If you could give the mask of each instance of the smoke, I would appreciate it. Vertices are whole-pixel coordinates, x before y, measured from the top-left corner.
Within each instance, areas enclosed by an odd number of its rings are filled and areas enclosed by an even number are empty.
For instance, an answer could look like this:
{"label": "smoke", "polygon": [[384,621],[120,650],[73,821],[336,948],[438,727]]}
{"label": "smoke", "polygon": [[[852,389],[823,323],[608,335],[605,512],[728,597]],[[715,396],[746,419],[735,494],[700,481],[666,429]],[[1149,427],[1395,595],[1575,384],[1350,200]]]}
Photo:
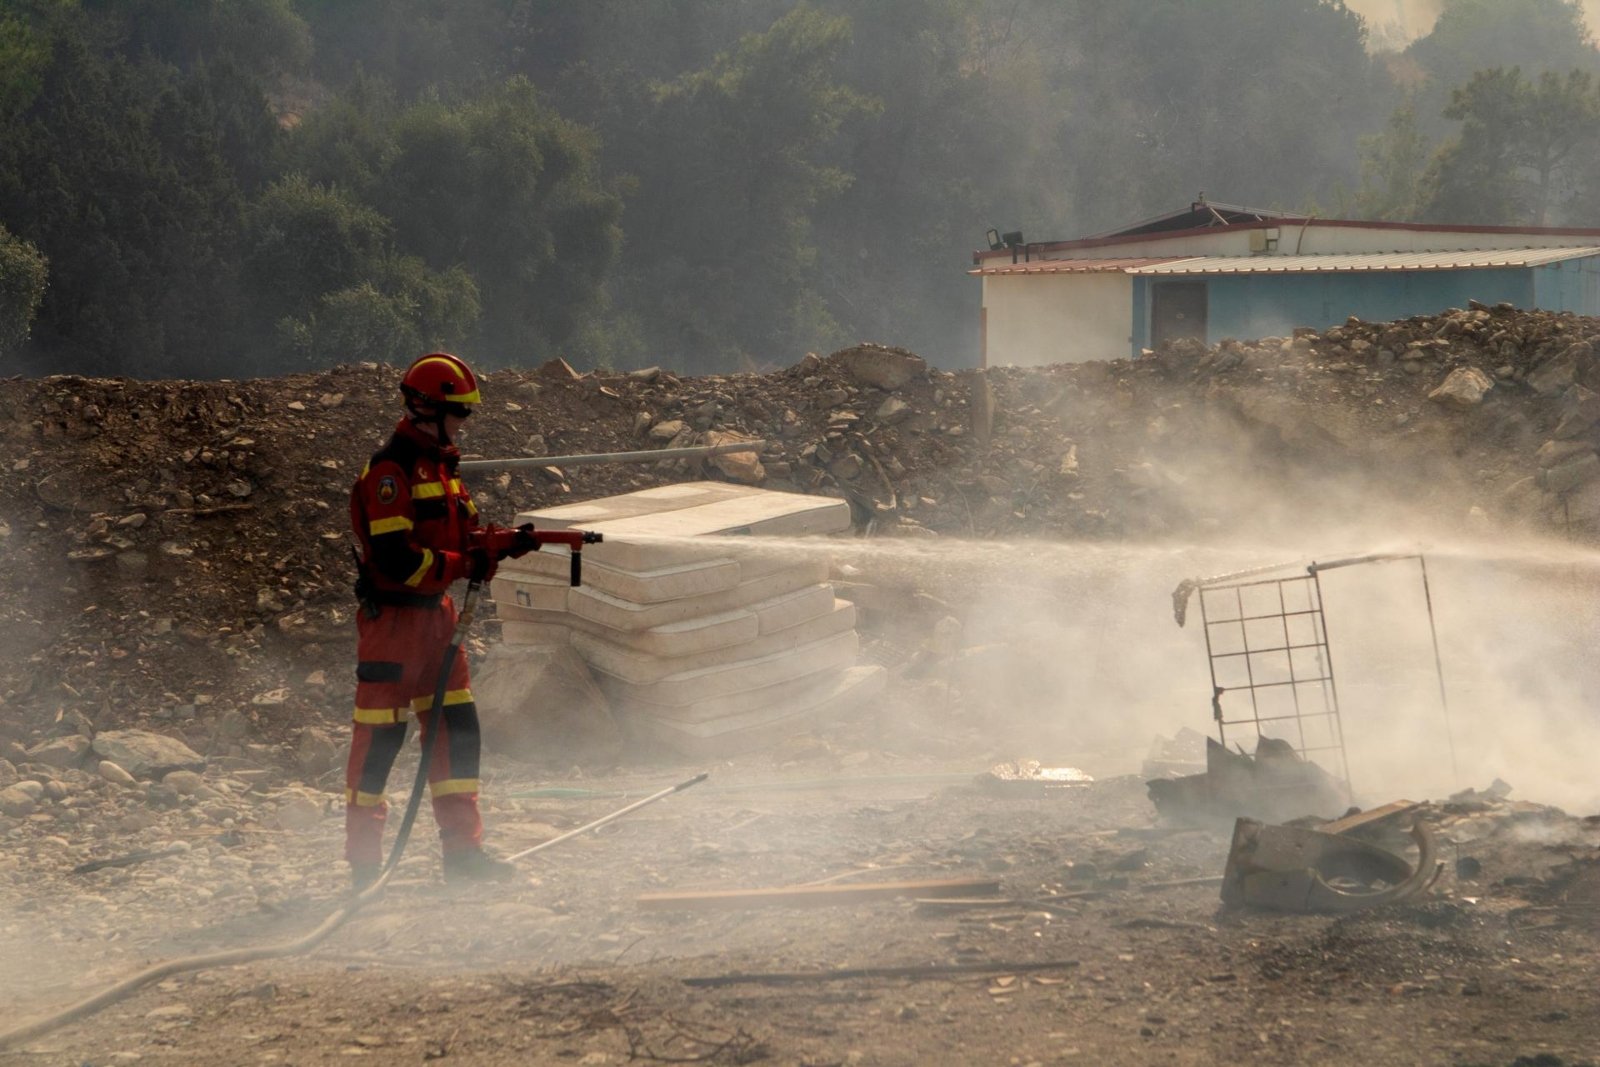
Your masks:
{"label": "smoke", "polygon": [[[1202,543],[1160,538],[1138,543],[1023,541],[843,541],[726,539],[747,551],[784,554],[825,552],[851,581],[877,589],[861,625],[866,636],[888,639],[899,659],[934,666],[911,670],[887,698],[916,708],[878,739],[884,749],[928,752],[937,733],[972,742],[962,751],[969,761],[1023,759],[1080,767],[1098,776],[1138,772],[1154,741],[1186,727],[1215,736],[1205,630],[1194,598],[1183,629],[1174,622],[1172,592],[1181,580],[1286,563],[1269,577],[1305,577],[1305,564],[1372,553],[1423,554],[1426,571],[1416,558],[1358,564],[1319,573],[1333,683],[1329,707],[1338,707],[1355,801],[1365,807],[1399,798],[1434,799],[1502,777],[1519,797],[1583,812],[1600,806],[1600,790],[1587,757],[1600,741],[1600,719],[1593,712],[1600,676],[1588,646],[1600,613],[1600,555],[1588,549],[1495,532],[1475,540],[1428,524],[1346,523],[1301,511],[1301,530],[1288,523]],[[1316,687],[1300,687],[1309,743],[1316,743],[1321,699]],[[1249,724],[1230,728],[1228,741],[1253,751],[1255,731]],[[1250,715],[1242,690],[1225,696],[1229,719]],[[1331,773],[1345,774],[1341,755],[1333,749],[1313,756]],[[1300,744],[1293,721],[1263,731]],[[1297,651],[1297,674],[1310,675],[1315,652]],[[1211,627],[1215,650],[1227,651],[1226,627]],[[1259,713],[1284,712],[1287,693]],[[1270,668],[1257,657],[1258,682]],[[947,617],[960,623],[952,642]]]}

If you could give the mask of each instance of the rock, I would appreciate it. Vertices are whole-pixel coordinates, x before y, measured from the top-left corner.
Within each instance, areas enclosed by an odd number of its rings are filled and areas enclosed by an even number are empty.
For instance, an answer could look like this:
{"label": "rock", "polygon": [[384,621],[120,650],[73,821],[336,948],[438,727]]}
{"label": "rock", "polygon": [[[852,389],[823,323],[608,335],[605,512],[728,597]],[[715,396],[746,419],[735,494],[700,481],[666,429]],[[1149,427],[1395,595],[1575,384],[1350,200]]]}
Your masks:
{"label": "rock", "polygon": [[1444,405],[1462,408],[1472,407],[1481,403],[1488,391],[1494,387],[1494,381],[1476,367],[1459,367],[1452,371],[1439,386],[1428,394],[1428,398]]}
{"label": "rock", "polygon": [[0,758],[0,788],[9,786],[19,781],[19,775],[14,764],[8,759]]}
{"label": "rock", "polygon": [[1561,419],[1553,434],[1557,440],[1568,440],[1584,434],[1600,420],[1600,394],[1581,385],[1575,383],[1563,393],[1561,403]]}
{"label": "rock", "polygon": [[48,740],[28,750],[27,757],[29,761],[61,769],[76,767],[80,766],[89,752],[91,745],[89,738],[79,735],[69,735]]}
{"label": "rock", "polygon": [[321,803],[302,793],[293,793],[281,800],[274,815],[274,822],[278,829],[294,832],[304,831],[314,828],[321,820],[324,814],[324,809]]}
{"label": "rock", "polygon": [[630,380],[647,383],[656,381],[661,376],[661,367],[653,366],[628,372],[627,376]]}
{"label": "rock", "polygon": [[923,359],[906,350],[873,344],[863,344],[837,351],[827,358],[858,383],[890,391],[900,388],[915,377],[926,373],[927,365]]}
{"label": "rock", "polygon": [[1553,397],[1559,395],[1575,383],[1578,370],[1576,360],[1566,353],[1547,360],[1528,375],[1526,379],[1527,385],[1540,395]]}
{"label": "rock", "polygon": [[340,757],[340,746],[329,738],[314,730],[309,729],[302,733],[296,748],[296,763],[303,774],[314,777],[322,774],[331,769]]}
{"label": "rock", "polygon": [[216,735],[221,740],[237,740],[250,734],[252,730],[251,721],[237,708],[230,708],[219,716],[214,727]]}
{"label": "rock", "polygon": [[973,384],[970,416],[971,420],[970,427],[979,448],[987,448],[991,442],[995,408],[995,398],[987,377],[981,370],[977,374]]}
{"label": "rock", "polygon": [[1600,456],[1590,450],[1577,456],[1559,463],[1540,472],[1543,488],[1554,493],[1563,493],[1568,492],[1600,476]]}
{"label": "rock", "polygon": [[144,779],[158,778],[169,771],[178,769],[201,770],[205,765],[205,759],[180,741],[155,733],[135,729],[104,731],[97,735],[92,744],[94,753],[119,765],[135,778]]}
{"label": "rock", "polygon": [[120,766],[111,760],[103,760],[98,763],[97,772],[101,778],[114,784],[128,786],[135,784],[135,778]]}
{"label": "rock", "polygon": [[561,358],[557,357],[549,360],[539,366],[534,372],[539,377],[556,381],[575,381],[582,377],[568,362]]}
{"label": "rock", "polygon": [[890,396],[877,409],[874,414],[874,419],[889,426],[902,421],[913,413],[911,407],[904,401],[897,397]]}
{"label": "rock", "polygon": [[1076,444],[1069,446],[1065,454],[1061,457],[1058,467],[1058,473],[1062,475],[1074,476],[1078,473],[1079,465]]}
{"label": "rock", "polygon": [[1545,442],[1536,452],[1536,459],[1540,468],[1549,468],[1571,457],[1590,450],[1590,446],[1586,442],[1579,440],[1553,440]]}
{"label": "rock", "polygon": [[34,812],[44,794],[43,788],[38,782],[23,781],[0,790],[0,813],[15,818],[26,817]]}
{"label": "rock", "polygon": [[190,770],[175,770],[167,773],[161,780],[161,784],[171,789],[179,796],[196,795],[203,783],[203,778],[201,774]]}
{"label": "rock", "polygon": [[682,420],[663,420],[650,428],[649,436],[652,440],[669,442],[690,428]]}
{"label": "rock", "polygon": [[[731,480],[740,484],[757,485],[765,481],[767,476],[757,451],[721,454],[709,457],[708,461]],[[710,445],[732,444],[755,440],[744,435],[713,430],[706,433],[703,444]]]}

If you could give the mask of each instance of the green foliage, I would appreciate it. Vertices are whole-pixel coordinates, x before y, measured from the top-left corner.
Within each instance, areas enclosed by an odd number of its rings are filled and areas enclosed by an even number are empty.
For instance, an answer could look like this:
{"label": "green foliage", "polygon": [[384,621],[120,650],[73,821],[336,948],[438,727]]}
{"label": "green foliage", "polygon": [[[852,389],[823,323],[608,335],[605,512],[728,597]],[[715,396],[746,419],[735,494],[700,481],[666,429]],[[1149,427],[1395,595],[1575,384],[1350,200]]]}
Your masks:
{"label": "green foliage", "polygon": [[17,238],[0,225],[0,358],[12,357],[28,338],[30,328],[45,291],[48,273],[46,259],[35,247]]}
{"label": "green foliage", "polygon": [[1577,186],[1589,177],[1593,154],[1600,141],[1600,100],[1589,72],[1573,70],[1563,77],[1547,72],[1530,84],[1515,67],[1482,71],[1454,93],[1445,117],[1462,123],[1459,136],[1441,150],[1425,178],[1429,198],[1424,214],[1427,218],[1472,223],[1513,223],[1543,225],[1576,193]]}
{"label": "green foliage", "polygon": [[770,365],[860,338],[907,345],[947,366],[975,357],[978,289],[962,268],[990,225],[1040,241],[1100,230],[1179,205],[1197,194],[1272,207],[1334,203],[1340,212],[1387,219],[1588,223],[1600,208],[1600,61],[1575,0],[1444,0],[1437,26],[1400,55],[1369,58],[1362,23],[1338,0],[1021,0],[451,0],[8,0],[0,11],[0,222],[51,266],[21,367],[146,374],[238,374],[358,358],[406,359],[414,347],[452,346],[489,365],[565,356],[585,366],[663,363],[694,372]]}
{"label": "green foliage", "polygon": [[392,226],[378,211],[359,203],[339,189],[313,185],[297,173],[271,185],[252,208],[247,223],[247,249],[244,260],[245,277],[259,314],[270,321],[305,316],[325,294],[360,284],[377,270],[390,250]]}
{"label": "green foliage", "polygon": [[262,351],[257,355],[264,369],[279,369],[288,365],[313,366],[356,359],[405,360],[412,348],[455,346],[469,336],[481,308],[474,280],[460,266],[433,273],[419,258],[394,251],[393,226],[387,218],[338,189],[315,185],[296,173],[269,187],[252,209],[247,224],[249,252],[245,256],[245,280],[251,292],[261,338],[283,343],[292,355]]}
{"label": "green foliage", "polygon": [[27,20],[14,13],[0,14],[0,120],[15,115],[33,103],[42,87],[44,71],[49,61],[49,44]]}
{"label": "green foliage", "polygon": [[628,215],[630,256],[621,283],[662,355],[686,369],[705,371],[826,346],[840,337],[831,315],[815,294],[817,268],[811,221],[813,207],[849,186],[848,173],[823,161],[822,153],[843,122],[871,107],[869,100],[838,82],[837,64],[848,39],[849,23],[800,4],[762,33],[749,35],[706,68],[659,86],[650,99],[633,147],[641,183]]}
{"label": "green foliage", "polygon": [[1418,217],[1424,193],[1422,180],[1430,155],[1429,142],[1419,129],[1415,109],[1410,103],[1396,109],[1383,133],[1361,139],[1361,184],[1347,209],[1353,217],[1394,221],[1409,221]]}

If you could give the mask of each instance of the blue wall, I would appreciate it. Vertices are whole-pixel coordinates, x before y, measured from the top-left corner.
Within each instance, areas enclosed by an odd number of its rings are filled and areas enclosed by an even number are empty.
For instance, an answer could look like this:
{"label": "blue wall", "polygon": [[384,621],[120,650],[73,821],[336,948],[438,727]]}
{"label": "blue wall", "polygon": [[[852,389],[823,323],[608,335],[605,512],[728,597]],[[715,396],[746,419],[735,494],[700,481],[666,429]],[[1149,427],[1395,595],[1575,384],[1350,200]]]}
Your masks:
{"label": "blue wall", "polygon": [[1588,257],[1533,268],[1535,306],[1543,309],[1573,312],[1584,315],[1600,315],[1600,257]]}
{"label": "blue wall", "polygon": [[[1174,281],[1206,281],[1208,288],[1208,344],[1227,338],[1248,339],[1288,335],[1295,327],[1330,328],[1352,315],[1367,321],[1388,321],[1465,306],[1470,298],[1489,304],[1505,301],[1517,305],[1600,315],[1600,256],[1534,268],[1505,268],[1446,271],[1404,271],[1364,273],[1199,275],[1173,276]],[[1132,318],[1133,356],[1150,345],[1150,284],[1161,279],[1148,275],[1134,277]]]}

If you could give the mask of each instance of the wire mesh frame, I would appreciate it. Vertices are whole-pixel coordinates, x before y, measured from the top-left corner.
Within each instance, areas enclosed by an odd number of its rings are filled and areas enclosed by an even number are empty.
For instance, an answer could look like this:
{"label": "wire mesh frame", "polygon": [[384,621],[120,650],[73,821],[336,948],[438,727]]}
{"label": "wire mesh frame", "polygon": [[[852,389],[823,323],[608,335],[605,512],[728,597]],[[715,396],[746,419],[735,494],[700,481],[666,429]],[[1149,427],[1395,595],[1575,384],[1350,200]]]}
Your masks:
{"label": "wire mesh frame", "polygon": [[[1267,735],[1267,724],[1282,724],[1269,735],[1287,741],[1304,760],[1322,752],[1336,752],[1347,792],[1350,778],[1318,571],[1313,567],[1305,574],[1199,587],[1199,607],[1213,689],[1212,706],[1220,741],[1226,746],[1228,727],[1253,726],[1257,739]],[[1224,694],[1242,691],[1248,695],[1250,714],[1230,718],[1223,708]],[[1278,622],[1278,634],[1268,638],[1272,643],[1251,645],[1251,623],[1268,624]],[[1297,667],[1296,652],[1310,653],[1311,669],[1308,673]],[[1237,628],[1237,648],[1217,636]],[[1265,600],[1265,607],[1246,610],[1247,590],[1254,601]],[[1291,610],[1286,589],[1297,589],[1296,610]],[[1291,634],[1291,619],[1303,621],[1298,638]],[[1233,613],[1218,612],[1216,605],[1232,601]],[[1233,684],[1242,667],[1242,684]],[[1293,737],[1281,737],[1283,729],[1292,731]],[[1281,669],[1272,669],[1281,655]]]}

